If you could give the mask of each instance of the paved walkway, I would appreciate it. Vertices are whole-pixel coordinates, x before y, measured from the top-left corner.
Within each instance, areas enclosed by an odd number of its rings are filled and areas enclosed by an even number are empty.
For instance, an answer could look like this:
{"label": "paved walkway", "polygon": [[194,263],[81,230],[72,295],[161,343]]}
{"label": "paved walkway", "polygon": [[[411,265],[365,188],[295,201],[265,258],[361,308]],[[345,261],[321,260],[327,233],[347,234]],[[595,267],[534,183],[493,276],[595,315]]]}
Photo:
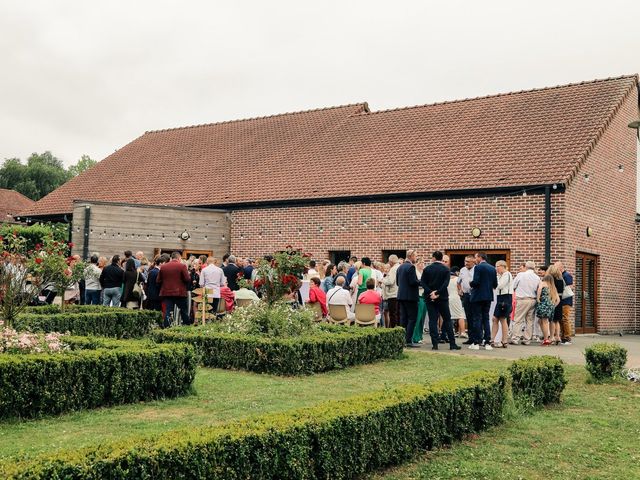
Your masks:
{"label": "paved walkway", "polygon": [[[628,350],[628,359],[627,366],[635,368],[640,367],[640,335],[626,335],[621,337],[617,335],[577,335],[573,340],[573,346],[549,346],[543,347],[539,344],[533,343],[529,346],[519,345],[510,345],[506,348],[495,349],[491,351],[481,350],[469,350],[466,345],[461,345],[462,339],[457,339],[457,343],[464,348],[459,351],[450,351],[447,344],[441,344],[439,353],[458,355],[471,355],[489,358],[498,358],[513,359],[524,358],[536,355],[551,355],[558,356],[568,363],[584,365],[584,349],[591,344],[600,342],[617,343]],[[429,337],[426,333],[421,350],[432,351]]]}

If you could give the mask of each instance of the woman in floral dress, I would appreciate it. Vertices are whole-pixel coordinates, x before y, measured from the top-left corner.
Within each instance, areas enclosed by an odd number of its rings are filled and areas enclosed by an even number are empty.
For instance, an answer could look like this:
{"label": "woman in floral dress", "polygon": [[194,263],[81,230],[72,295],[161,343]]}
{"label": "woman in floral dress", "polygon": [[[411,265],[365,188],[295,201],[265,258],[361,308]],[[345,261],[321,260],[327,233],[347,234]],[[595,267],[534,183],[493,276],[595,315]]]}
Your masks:
{"label": "woman in floral dress", "polygon": [[560,300],[558,292],[555,285],[553,275],[546,274],[542,279],[538,288],[537,296],[536,315],[540,320],[541,327],[544,337],[544,341],[542,342],[542,346],[547,346],[551,344],[549,326],[549,319],[553,318],[556,305],[558,304]]}

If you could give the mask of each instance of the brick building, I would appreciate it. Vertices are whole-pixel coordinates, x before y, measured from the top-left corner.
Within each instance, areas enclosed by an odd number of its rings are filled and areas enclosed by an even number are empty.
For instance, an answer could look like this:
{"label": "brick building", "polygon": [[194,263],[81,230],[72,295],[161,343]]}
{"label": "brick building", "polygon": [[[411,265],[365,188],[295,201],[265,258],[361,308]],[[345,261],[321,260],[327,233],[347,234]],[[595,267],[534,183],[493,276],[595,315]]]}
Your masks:
{"label": "brick building", "polygon": [[[578,332],[639,332],[636,310],[640,255],[637,245],[636,208],[637,148],[635,132],[626,126],[638,117],[638,77],[628,76],[616,78],[372,113],[366,103],[244,120],[148,132],[38,202],[21,214],[28,219],[70,218],[74,200],[213,208],[229,212],[229,248],[240,256],[257,256],[292,244],[320,258],[338,259],[351,254],[379,259],[415,247],[424,258],[434,249],[446,250],[458,264],[468,251],[486,250],[493,259],[505,258],[514,272],[525,259],[541,264],[560,259],[576,278],[576,325]],[[154,174],[155,189],[139,188],[139,182],[122,182],[121,172]],[[193,175],[201,171],[200,187],[194,188]],[[84,220],[73,218],[74,228],[79,232]],[[140,224],[138,234],[144,233],[151,225]]]}

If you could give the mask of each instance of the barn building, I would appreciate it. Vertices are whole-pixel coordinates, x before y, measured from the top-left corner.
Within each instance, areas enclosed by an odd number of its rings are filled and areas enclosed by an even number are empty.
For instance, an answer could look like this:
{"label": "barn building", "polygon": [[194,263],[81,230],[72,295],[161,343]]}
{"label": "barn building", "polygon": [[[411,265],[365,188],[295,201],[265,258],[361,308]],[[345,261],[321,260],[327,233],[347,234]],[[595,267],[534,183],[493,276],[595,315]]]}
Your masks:
{"label": "barn building", "polygon": [[292,245],[321,258],[337,260],[353,255],[382,259],[415,247],[425,259],[434,248],[444,250],[459,264],[466,253],[484,249],[492,260],[505,259],[514,272],[526,259],[541,264],[561,259],[576,279],[576,332],[640,332],[637,316],[640,224],[636,219],[637,159],[636,133],[627,126],[638,117],[638,76],[626,76],[575,84],[375,112],[363,103],[259,118],[147,132],[21,213],[23,219],[69,220],[78,253],[97,251],[104,254],[141,249],[148,255],[168,249],[221,254],[229,250],[240,256],[257,256]]}

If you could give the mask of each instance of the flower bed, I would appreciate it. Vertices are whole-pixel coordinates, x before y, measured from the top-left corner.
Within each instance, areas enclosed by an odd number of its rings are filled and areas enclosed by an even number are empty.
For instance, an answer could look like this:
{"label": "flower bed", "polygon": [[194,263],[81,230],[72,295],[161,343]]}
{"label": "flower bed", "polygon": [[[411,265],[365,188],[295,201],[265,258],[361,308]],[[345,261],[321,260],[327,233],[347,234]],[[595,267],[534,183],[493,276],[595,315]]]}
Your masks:
{"label": "flower bed", "polygon": [[396,358],[402,353],[404,345],[404,329],[383,329],[335,326],[322,326],[309,333],[298,336],[284,337],[275,337],[221,332],[216,325],[200,327],[177,327],[152,332],[150,337],[159,342],[185,342],[194,346],[201,356],[202,364],[209,367],[232,369],[242,369],[256,372],[283,375],[310,374],[362,364],[370,363],[381,359]]}
{"label": "flower bed", "polygon": [[61,313],[59,307],[49,306],[43,307],[32,307],[17,317],[14,323],[14,329],[21,331],[44,332],[68,332],[74,335],[93,335],[120,338],[140,338],[148,334],[154,326],[158,326],[161,322],[161,312],[146,310],[136,310],[98,306],[80,306],[69,308]]}
{"label": "flower bed", "polygon": [[154,438],[139,437],[100,446],[45,455],[25,460],[10,460],[0,463],[0,473],[3,478],[12,479],[82,478],[87,479],[117,478],[122,479],[196,478],[226,479],[269,478],[343,479],[358,477],[370,471],[402,462],[421,451],[453,442],[502,422],[507,393],[505,375],[494,372],[477,372],[468,375],[427,386],[413,385],[370,393],[340,401],[326,402],[313,407],[275,414],[218,426],[173,431]]}
{"label": "flower bed", "polygon": [[19,417],[33,417],[45,414],[56,414],[67,411],[178,396],[188,391],[195,376],[197,362],[195,350],[187,345],[169,344],[159,345],[143,341],[125,341],[64,336],[62,342],[68,346],[68,350],[58,353],[0,353],[0,418]]}

